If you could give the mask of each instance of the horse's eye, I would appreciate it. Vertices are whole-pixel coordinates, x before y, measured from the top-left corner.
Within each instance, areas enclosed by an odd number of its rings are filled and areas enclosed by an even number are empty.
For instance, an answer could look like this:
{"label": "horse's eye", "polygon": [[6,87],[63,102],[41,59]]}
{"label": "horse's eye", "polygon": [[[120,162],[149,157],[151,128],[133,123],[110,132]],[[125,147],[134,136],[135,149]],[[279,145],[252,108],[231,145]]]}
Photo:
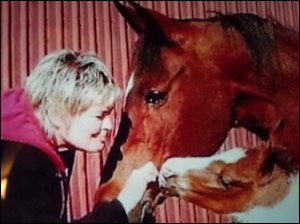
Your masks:
{"label": "horse's eye", "polygon": [[158,90],[152,90],[145,95],[145,100],[147,104],[158,104],[164,101],[166,96],[166,93],[162,92]]}

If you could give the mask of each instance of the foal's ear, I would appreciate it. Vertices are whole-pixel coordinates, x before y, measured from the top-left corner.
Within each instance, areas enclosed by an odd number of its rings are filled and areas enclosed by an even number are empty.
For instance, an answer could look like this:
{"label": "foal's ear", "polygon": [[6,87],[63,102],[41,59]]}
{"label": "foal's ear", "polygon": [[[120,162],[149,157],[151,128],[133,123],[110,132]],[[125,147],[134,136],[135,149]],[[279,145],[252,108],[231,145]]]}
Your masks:
{"label": "foal's ear", "polygon": [[120,1],[114,1],[115,6],[132,28],[139,34],[140,34],[150,27],[157,27],[161,20],[168,19],[166,16],[155,11],[148,9],[144,8],[138,4],[133,1],[124,1],[128,3],[128,7],[120,3]]}
{"label": "foal's ear", "polygon": [[276,124],[274,129],[272,130],[271,130],[269,143],[270,145],[270,147],[282,147],[283,143],[285,127],[285,121],[282,119],[280,119]]}
{"label": "foal's ear", "polygon": [[284,146],[283,143],[284,133],[285,127],[285,123],[283,119],[280,119],[276,124],[275,128],[271,131],[270,138],[268,142],[267,143],[267,148],[265,152],[266,157],[263,164],[261,168],[263,176],[264,175],[268,173],[271,173],[275,165],[279,166],[282,170],[288,173],[294,173],[297,168],[293,162],[293,158],[292,157]]}

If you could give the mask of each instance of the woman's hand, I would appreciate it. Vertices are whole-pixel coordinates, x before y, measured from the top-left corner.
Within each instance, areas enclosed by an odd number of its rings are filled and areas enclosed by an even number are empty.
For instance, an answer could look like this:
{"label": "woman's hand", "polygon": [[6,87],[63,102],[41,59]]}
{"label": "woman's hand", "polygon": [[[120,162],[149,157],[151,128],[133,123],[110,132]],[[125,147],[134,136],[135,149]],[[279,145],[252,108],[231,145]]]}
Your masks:
{"label": "woman's hand", "polygon": [[158,175],[158,172],[153,162],[147,162],[146,164],[141,167],[137,169],[134,169],[127,180],[124,187],[120,193],[117,198],[122,204],[127,214],[134,208],[141,199],[147,187],[148,183],[153,182],[155,182]]}

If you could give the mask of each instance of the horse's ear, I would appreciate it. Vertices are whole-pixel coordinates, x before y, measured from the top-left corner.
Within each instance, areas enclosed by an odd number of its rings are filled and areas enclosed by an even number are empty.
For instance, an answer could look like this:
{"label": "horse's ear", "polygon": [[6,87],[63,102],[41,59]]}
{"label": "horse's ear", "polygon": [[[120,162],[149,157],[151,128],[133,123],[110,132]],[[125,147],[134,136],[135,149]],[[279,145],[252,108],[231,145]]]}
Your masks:
{"label": "horse's ear", "polygon": [[160,18],[167,17],[163,15],[149,9],[144,8],[138,4],[133,1],[125,1],[130,5],[126,6],[122,4],[118,1],[114,1],[114,3],[116,7],[121,14],[133,29],[139,34],[140,34],[150,27],[157,26],[159,18]]}

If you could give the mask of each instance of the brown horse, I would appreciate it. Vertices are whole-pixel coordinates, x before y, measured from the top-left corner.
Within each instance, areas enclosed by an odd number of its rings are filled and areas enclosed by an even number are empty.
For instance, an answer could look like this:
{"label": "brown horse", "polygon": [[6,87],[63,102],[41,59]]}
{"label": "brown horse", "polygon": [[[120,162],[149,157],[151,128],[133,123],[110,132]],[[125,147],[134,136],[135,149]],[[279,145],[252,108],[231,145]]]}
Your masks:
{"label": "brown horse", "polygon": [[[256,153],[247,153],[240,165],[235,166],[235,170],[243,169],[245,173],[249,164],[260,166],[246,180],[255,182],[259,175],[265,175],[280,163],[280,170],[294,173],[298,171],[299,155],[299,34],[275,22],[250,14],[232,14],[224,15],[217,12],[215,17],[206,19],[181,20],[173,19],[154,11],[144,8],[133,2],[127,7],[118,2],[114,3],[125,19],[139,35],[133,58],[132,68],[133,74],[128,85],[124,117],[117,139],[105,167],[102,183],[97,193],[97,200],[111,200],[116,197],[131,171],[149,161],[153,161],[159,170],[166,160],[173,157],[209,157],[216,153],[224,141],[230,129],[234,127],[243,127],[252,132],[267,143],[261,147],[254,149]],[[185,183],[194,183],[186,189],[182,186],[178,190],[178,179],[174,178],[174,173],[169,176],[164,168],[162,184],[167,194],[180,196],[188,200],[219,212],[233,212],[246,209],[252,196],[242,197],[243,203],[237,203],[228,210],[219,208],[226,207],[222,200],[205,203],[207,193],[201,185],[205,179],[197,178],[197,169],[190,177],[185,170]],[[223,186],[232,186],[240,180],[239,174],[235,174],[235,179],[229,183],[221,178]],[[122,155],[117,150],[120,143]]]}

